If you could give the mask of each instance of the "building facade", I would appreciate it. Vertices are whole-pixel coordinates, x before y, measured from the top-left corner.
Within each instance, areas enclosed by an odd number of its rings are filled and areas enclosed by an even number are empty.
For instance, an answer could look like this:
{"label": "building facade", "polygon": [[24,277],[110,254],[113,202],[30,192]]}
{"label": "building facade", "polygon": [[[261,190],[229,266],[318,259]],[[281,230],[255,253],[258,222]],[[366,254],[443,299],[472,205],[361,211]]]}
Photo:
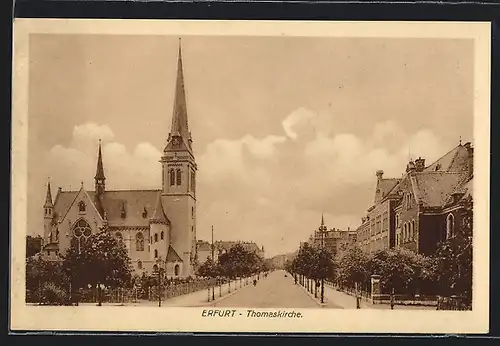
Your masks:
{"label": "building facade", "polygon": [[321,223],[320,227],[312,234],[309,240],[309,243],[314,246],[320,246],[324,245],[334,257],[346,250],[352,245],[356,243],[357,236],[357,232],[349,228],[345,229],[335,229],[337,228],[328,229],[325,225],[323,216],[322,215]]}
{"label": "building facade", "polygon": [[462,212],[468,200],[472,199],[473,171],[473,149],[470,143],[462,144],[460,144],[430,165],[425,167],[425,159],[419,158],[408,163],[405,174],[399,179],[383,179],[383,171],[377,171],[377,185],[374,203],[367,211],[367,215],[361,219],[361,224],[357,229],[357,243],[364,250],[370,253],[393,247],[404,247],[416,252],[429,255],[435,251],[439,243],[454,233],[455,227],[461,219]]}
{"label": "building facade", "polygon": [[196,174],[197,168],[192,146],[192,138],[188,126],[187,108],[183,72],[181,48],[179,44],[177,73],[171,130],[161,158],[162,174],[161,188],[153,190],[107,190],[104,163],[99,142],[94,191],[86,190],[83,185],[78,191],[63,191],[60,187],[53,202],[49,182],[44,209],[44,237],[43,258],[56,261],[73,243],[77,247],[92,234],[103,231],[107,232],[124,244],[132,261],[133,270],[137,273],[150,273],[157,267],[165,268],[168,277],[185,277],[193,275],[197,260],[196,247]]}

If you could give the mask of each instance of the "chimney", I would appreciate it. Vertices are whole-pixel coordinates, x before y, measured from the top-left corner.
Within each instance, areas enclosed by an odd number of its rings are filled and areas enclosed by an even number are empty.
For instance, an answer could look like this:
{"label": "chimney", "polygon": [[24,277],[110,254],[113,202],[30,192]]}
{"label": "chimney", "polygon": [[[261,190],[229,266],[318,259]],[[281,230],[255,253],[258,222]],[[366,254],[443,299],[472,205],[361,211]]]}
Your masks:
{"label": "chimney", "polygon": [[474,151],[472,146],[470,142],[468,142],[464,144],[464,146],[467,150],[468,154],[468,176],[470,177],[474,176],[473,175],[474,158],[473,155]]}
{"label": "chimney", "polygon": [[425,166],[425,159],[424,159],[420,157],[416,160],[415,161],[415,168],[417,172],[422,172],[424,170]]}
{"label": "chimney", "polygon": [[415,170],[415,165],[413,161],[411,160],[410,160],[407,166],[406,171],[407,173],[412,172]]}
{"label": "chimney", "polygon": [[376,172],[377,180],[380,181],[382,179],[384,172],[383,170],[377,170]]}

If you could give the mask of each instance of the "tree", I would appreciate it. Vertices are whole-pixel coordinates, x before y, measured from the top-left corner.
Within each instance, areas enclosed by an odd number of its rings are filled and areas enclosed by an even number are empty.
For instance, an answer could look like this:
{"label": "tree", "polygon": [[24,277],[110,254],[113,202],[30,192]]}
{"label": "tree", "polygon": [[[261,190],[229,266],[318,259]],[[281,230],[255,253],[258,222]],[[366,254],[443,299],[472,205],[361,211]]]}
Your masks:
{"label": "tree", "polygon": [[113,237],[104,231],[91,235],[87,240],[79,244],[74,240],[64,257],[63,267],[71,281],[73,288],[81,288],[90,284],[98,289],[98,303],[101,303],[99,291],[101,285],[111,288],[122,287],[131,283],[131,261],[128,256],[127,251],[123,243],[119,242]]}
{"label": "tree", "polygon": [[259,272],[261,267],[260,263],[260,259],[258,255],[251,251],[246,250],[242,245],[236,244],[229,249],[229,251],[219,256],[219,264],[220,274],[230,279],[233,279],[237,277],[244,277]]}
{"label": "tree", "polygon": [[218,276],[218,271],[217,264],[210,258],[209,258],[200,266],[199,267],[197,273],[198,276],[207,277],[213,278]]}
{"label": "tree", "polygon": [[371,273],[370,268],[370,256],[357,246],[352,246],[342,253],[338,260],[336,275],[336,282],[341,286],[352,288],[354,288],[356,283],[361,284],[366,290],[369,286]]}
{"label": "tree", "polygon": [[47,286],[54,287],[67,291],[69,288],[69,282],[68,278],[63,271],[62,268],[61,262],[55,261],[45,261],[39,256],[34,256],[26,258],[26,301],[31,302],[38,302],[47,301],[44,297],[44,290],[43,288]]}
{"label": "tree", "polygon": [[30,257],[41,252],[42,244],[43,241],[42,237],[38,235],[33,237],[33,236],[28,235],[26,238],[26,257]]}

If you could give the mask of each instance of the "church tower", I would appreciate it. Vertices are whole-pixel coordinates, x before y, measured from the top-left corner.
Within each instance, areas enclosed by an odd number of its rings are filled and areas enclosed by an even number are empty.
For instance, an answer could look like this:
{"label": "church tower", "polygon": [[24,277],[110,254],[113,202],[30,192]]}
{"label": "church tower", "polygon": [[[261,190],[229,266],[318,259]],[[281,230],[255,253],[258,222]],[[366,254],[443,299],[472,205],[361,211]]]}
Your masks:
{"label": "church tower", "polygon": [[196,256],[196,175],[197,167],[192,148],[192,140],[188,125],[188,121],[184,83],[182,53],[180,39],[179,46],[177,68],[177,72],[171,128],[161,161],[162,165],[162,203],[171,222],[170,237],[170,243],[182,260],[182,271],[179,276],[188,276],[193,275]]}
{"label": "church tower", "polygon": [[49,181],[47,186],[46,199],[43,207],[44,209],[44,231],[43,244],[45,245],[51,243],[52,239],[52,228],[53,212],[54,206],[52,201],[50,181]]}
{"label": "church tower", "polygon": [[96,174],[94,178],[95,182],[95,198],[94,202],[102,218],[104,216],[103,201],[105,189],[105,182],[106,178],[105,178],[102,158],[101,145],[101,140],[99,140],[98,153],[98,158],[97,163]]}

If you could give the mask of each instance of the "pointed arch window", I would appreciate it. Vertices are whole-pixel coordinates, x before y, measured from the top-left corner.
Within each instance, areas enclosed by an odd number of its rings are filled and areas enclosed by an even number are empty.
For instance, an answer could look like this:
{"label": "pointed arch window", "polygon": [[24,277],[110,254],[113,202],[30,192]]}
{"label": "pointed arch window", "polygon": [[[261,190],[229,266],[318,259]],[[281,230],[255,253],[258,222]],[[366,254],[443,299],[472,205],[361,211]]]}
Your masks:
{"label": "pointed arch window", "polygon": [[170,169],[169,172],[169,176],[170,184],[171,186],[175,185],[175,176],[174,169]]}
{"label": "pointed arch window", "polygon": [[121,244],[123,243],[123,234],[122,236],[121,232],[116,232],[115,235],[116,238],[118,243]]}
{"label": "pointed arch window", "polygon": [[178,264],[176,266],[175,264],[174,271],[174,275],[177,276],[179,275],[180,267]]}
{"label": "pointed arch window", "polygon": [[160,239],[163,240],[164,238],[164,232],[162,231],[160,235]]}
{"label": "pointed arch window", "polygon": [[415,224],[415,220],[412,220],[411,225],[411,240],[415,240],[416,236]]}
{"label": "pointed arch window", "polygon": [[88,222],[83,219],[78,220],[73,227],[73,242],[74,240],[76,247],[77,245],[78,252],[82,252],[81,251],[82,246],[87,239],[91,236],[92,232],[92,230]]}
{"label": "pointed arch window", "polygon": [[407,225],[405,222],[404,226],[403,235],[403,242],[406,242],[407,238]]}
{"label": "pointed arch window", "polygon": [[139,260],[137,264],[138,269],[142,269],[143,268],[142,261]]}
{"label": "pointed arch window", "polygon": [[142,233],[143,232],[138,232],[136,236],[136,251],[144,251],[144,237]]}
{"label": "pointed arch window", "polygon": [[158,251],[156,248],[154,251],[154,258],[158,258]]}
{"label": "pointed arch window", "polygon": [[154,235],[154,241],[155,243],[158,242],[158,235],[156,232]]}
{"label": "pointed arch window", "polygon": [[449,213],[446,220],[446,239],[450,238],[454,236],[454,229],[455,225],[454,218],[453,214]]}
{"label": "pointed arch window", "polygon": [[181,185],[182,183],[182,173],[181,169],[177,169],[176,172],[176,183],[177,185]]}

